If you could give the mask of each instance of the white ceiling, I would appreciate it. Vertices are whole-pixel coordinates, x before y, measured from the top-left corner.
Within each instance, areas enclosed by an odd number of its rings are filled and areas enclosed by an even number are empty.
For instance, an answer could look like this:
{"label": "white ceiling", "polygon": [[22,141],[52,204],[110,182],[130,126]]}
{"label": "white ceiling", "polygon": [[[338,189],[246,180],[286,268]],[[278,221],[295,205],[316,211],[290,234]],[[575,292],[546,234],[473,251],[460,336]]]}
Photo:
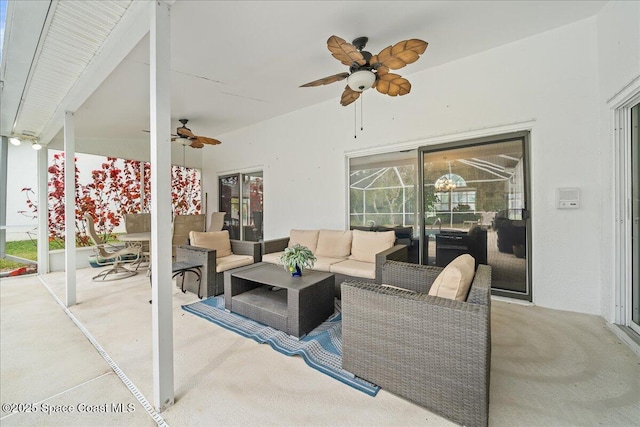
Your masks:
{"label": "white ceiling", "polygon": [[[230,131],[329,100],[342,110],[339,101],[345,82],[319,87],[298,88],[303,83],[348,70],[330,54],[325,45],[329,36],[336,35],[349,41],[359,36],[370,37],[366,49],[375,54],[387,46],[406,39],[419,38],[429,42],[427,50],[417,62],[397,71],[411,81],[411,74],[593,16],[603,7],[606,1],[337,1],[176,1],[172,7],[172,127],[177,127],[179,118],[190,118],[189,126],[196,134],[217,137]],[[76,134],[78,138],[119,138],[147,140],[149,135],[141,131],[149,128],[149,54],[147,34],[76,112]],[[51,145],[58,146],[59,133]]]}

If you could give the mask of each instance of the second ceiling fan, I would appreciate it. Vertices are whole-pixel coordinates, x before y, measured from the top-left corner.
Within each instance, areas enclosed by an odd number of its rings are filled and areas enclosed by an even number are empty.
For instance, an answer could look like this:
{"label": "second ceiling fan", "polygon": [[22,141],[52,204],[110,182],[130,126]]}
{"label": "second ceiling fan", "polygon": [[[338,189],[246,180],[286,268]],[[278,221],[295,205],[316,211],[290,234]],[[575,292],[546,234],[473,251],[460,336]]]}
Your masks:
{"label": "second ceiling fan", "polygon": [[212,145],[216,145],[221,144],[221,141],[213,138],[202,136],[198,136],[192,133],[192,131],[188,128],[186,126],[188,119],[179,119],[180,123],[182,123],[182,126],[177,128],[176,135],[172,135],[172,141],[180,140],[180,139],[184,140],[183,145],[188,145],[193,148],[202,148],[206,144]]}
{"label": "second ceiling fan", "polygon": [[327,46],[332,55],[343,64],[349,67],[349,72],[340,73],[310,82],[299,87],[307,87],[324,85],[347,79],[347,84],[341,98],[341,105],[346,106],[358,99],[360,93],[370,87],[374,87],[378,92],[392,96],[401,96],[410,92],[411,86],[408,80],[395,73],[390,73],[389,70],[395,70],[417,61],[420,55],[425,52],[428,43],[418,39],[404,40],[382,50],[379,54],[375,55],[363,50],[368,40],[367,36],[354,39],[352,45],[343,39],[334,35],[328,39]]}

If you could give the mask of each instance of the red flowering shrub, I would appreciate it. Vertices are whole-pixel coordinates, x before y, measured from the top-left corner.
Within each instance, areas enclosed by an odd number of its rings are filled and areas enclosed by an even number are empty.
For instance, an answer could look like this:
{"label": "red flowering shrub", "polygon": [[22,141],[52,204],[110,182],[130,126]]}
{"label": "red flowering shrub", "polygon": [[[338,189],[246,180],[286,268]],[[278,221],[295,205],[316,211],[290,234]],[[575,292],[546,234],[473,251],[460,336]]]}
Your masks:
{"label": "red flowering shrub", "polygon": [[[104,240],[108,240],[116,227],[122,224],[124,214],[150,211],[150,184],[151,172],[149,163],[124,159],[124,165],[122,169],[117,164],[119,159],[108,156],[99,168],[91,172],[91,182],[85,186],[78,182],[79,173],[76,162],[75,177],[75,201],[76,246],[80,247],[92,245],[86,230],[86,225],[83,217],[85,212],[91,214],[95,222],[96,231]],[[48,170],[50,177],[48,184],[48,220],[50,241],[64,242],[65,236],[64,171],[65,164],[64,153],[54,154],[52,163]],[[172,205],[174,214],[189,214],[200,213],[201,205],[201,183],[196,170],[172,165]],[[37,219],[38,207],[31,197],[34,193],[31,188],[22,188],[27,198],[26,203],[31,212],[22,211],[18,213]],[[140,185],[143,176],[144,190]]]}

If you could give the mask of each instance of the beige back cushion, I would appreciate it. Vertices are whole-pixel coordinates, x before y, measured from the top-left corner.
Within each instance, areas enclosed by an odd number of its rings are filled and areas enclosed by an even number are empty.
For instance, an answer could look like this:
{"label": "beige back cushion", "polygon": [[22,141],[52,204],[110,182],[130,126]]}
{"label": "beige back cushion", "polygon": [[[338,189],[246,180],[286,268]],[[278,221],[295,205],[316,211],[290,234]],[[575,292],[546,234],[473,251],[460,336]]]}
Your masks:
{"label": "beige back cushion", "polygon": [[318,239],[317,248],[314,255],[333,258],[345,258],[349,256],[351,252],[352,236],[351,230],[346,231],[336,230],[320,230]]}
{"label": "beige back cushion", "polygon": [[125,214],[125,229],[127,233],[132,233],[151,232],[151,213],[137,213],[135,214]]}
{"label": "beige back cushion", "polygon": [[190,245],[216,250],[216,258],[219,258],[232,255],[231,245],[228,230],[222,230],[224,231],[212,232],[200,232],[192,231],[189,233]]}
{"label": "beige back cushion", "polygon": [[375,263],[375,255],[394,246],[395,240],[395,231],[376,232],[357,230],[352,230],[353,235],[351,253],[351,259],[359,261]]}
{"label": "beige back cushion", "polygon": [[290,238],[288,246],[291,247],[297,244],[307,247],[311,252],[315,254],[317,246],[318,240],[319,230],[298,230],[292,229],[290,232]]}
{"label": "beige back cushion", "polygon": [[429,295],[461,301],[465,301],[475,273],[475,260],[470,254],[463,254],[456,258],[444,268],[434,281],[429,291]]}
{"label": "beige back cushion", "polygon": [[173,222],[173,232],[172,245],[184,245],[189,237],[189,232],[194,231],[201,232],[205,230],[205,222],[206,216],[202,214],[195,214],[191,215],[175,215]]}

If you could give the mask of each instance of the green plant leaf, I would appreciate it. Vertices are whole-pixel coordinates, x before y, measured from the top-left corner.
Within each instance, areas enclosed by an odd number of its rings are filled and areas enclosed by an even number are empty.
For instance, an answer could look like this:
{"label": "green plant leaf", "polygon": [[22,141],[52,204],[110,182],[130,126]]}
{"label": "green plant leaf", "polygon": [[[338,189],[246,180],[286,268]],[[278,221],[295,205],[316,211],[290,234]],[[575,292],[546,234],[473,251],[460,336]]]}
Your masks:
{"label": "green plant leaf", "polygon": [[286,248],[280,259],[286,271],[290,271],[295,270],[296,266],[302,270],[306,268],[313,268],[314,264],[317,259],[313,254],[310,249],[299,244],[295,244],[294,246]]}

